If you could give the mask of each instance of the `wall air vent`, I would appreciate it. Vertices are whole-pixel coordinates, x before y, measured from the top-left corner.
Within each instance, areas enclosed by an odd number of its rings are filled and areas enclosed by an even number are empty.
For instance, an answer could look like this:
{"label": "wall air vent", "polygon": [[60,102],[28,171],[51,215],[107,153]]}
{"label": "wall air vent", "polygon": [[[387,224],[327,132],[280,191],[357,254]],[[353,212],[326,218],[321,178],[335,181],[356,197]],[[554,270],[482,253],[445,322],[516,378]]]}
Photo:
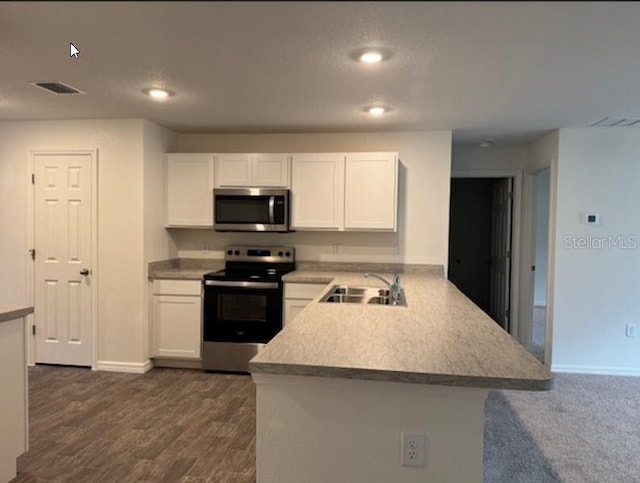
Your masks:
{"label": "wall air vent", "polygon": [[60,82],[55,81],[53,82],[36,82],[30,83],[33,85],[54,94],[59,95],[68,95],[85,94],[85,93],[75,88]]}
{"label": "wall air vent", "polygon": [[606,117],[602,119],[591,125],[591,127],[623,127],[640,126],[640,118],[614,117]]}

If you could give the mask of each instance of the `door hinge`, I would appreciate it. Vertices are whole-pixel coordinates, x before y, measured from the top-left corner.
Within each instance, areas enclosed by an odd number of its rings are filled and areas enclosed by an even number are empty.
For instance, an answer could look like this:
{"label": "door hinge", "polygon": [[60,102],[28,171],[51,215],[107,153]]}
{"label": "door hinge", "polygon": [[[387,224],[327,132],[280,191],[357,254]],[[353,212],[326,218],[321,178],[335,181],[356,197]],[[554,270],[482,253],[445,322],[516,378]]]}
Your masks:
{"label": "door hinge", "polygon": [[35,337],[36,333],[36,325],[34,325],[36,324],[32,325],[32,333]]}
{"label": "door hinge", "polygon": [[505,313],[506,318],[509,319],[510,315],[510,311],[508,308]]}
{"label": "door hinge", "polygon": [[35,175],[33,172],[31,176],[32,185],[35,185]]}
{"label": "door hinge", "polygon": [[532,265],[531,267],[531,271],[535,271],[535,267],[536,269],[535,265]]}
{"label": "door hinge", "polygon": [[508,258],[511,258],[512,254],[511,255],[511,250],[508,250],[506,254],[507,259]]}
{"label": "door hinge", "polygon": [[508,199],[512,200],[514,196],[513,192],[511,190],[508,194]]}
{"label": "door hinge", "polygon": [[35,261],[36,253],[36,252],[35,248],[31,248],[33,249],[29,249],[29,252],[31,257],[33,261]]}

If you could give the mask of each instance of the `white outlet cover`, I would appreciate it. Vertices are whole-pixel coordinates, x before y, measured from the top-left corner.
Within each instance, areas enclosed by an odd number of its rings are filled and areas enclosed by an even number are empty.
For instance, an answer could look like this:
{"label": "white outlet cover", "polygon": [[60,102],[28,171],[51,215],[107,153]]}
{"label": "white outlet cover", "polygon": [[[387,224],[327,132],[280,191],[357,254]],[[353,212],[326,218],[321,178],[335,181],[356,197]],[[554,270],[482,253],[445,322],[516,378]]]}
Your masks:
{"label": "white outlet cover", "polygon": [[406,466],[421,467],[424,465],[425,451],[425,435],[421,432],[415,432],[401,431],[401,465]]}

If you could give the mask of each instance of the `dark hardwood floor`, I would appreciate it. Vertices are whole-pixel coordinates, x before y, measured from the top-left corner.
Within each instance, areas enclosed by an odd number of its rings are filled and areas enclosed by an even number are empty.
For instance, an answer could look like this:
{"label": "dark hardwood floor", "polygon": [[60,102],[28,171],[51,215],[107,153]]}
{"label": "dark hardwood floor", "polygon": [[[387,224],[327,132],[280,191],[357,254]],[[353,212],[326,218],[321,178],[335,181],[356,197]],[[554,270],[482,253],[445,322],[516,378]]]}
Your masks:
{"label": "dark hardwood floor", "polygon": [[18,476],[13,482],[47,482],[51,481],[118,482],[150,481],[159,482],[255,482],[255,388],[249,376],[206,373],[193,370],[169,369],[154,369],[146,374],[136,375],[96,372],[86,369],[42,365],[29,369],[30,450],[18,460]]}

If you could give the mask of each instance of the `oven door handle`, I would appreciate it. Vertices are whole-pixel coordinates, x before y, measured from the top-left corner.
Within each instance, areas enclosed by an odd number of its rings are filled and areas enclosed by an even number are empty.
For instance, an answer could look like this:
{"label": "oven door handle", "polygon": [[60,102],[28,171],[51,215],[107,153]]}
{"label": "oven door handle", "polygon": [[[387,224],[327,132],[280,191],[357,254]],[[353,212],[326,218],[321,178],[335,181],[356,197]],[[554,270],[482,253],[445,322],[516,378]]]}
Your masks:
{"label": "oven door handle", "polygon": [[278,282],[263,282],[241,281],[227,281],[205,280],[204,283],[205,286],[209,286],[241,288],[250,288],[273,289],[278,289]]}
{"label": "oven door handle", "polygon": [[275,224],[275,214],[274,210],[275,202],[275,196],[270,196],[269,199],[269,209],[268,207],[269,213],[269,220],[270,224]]}

